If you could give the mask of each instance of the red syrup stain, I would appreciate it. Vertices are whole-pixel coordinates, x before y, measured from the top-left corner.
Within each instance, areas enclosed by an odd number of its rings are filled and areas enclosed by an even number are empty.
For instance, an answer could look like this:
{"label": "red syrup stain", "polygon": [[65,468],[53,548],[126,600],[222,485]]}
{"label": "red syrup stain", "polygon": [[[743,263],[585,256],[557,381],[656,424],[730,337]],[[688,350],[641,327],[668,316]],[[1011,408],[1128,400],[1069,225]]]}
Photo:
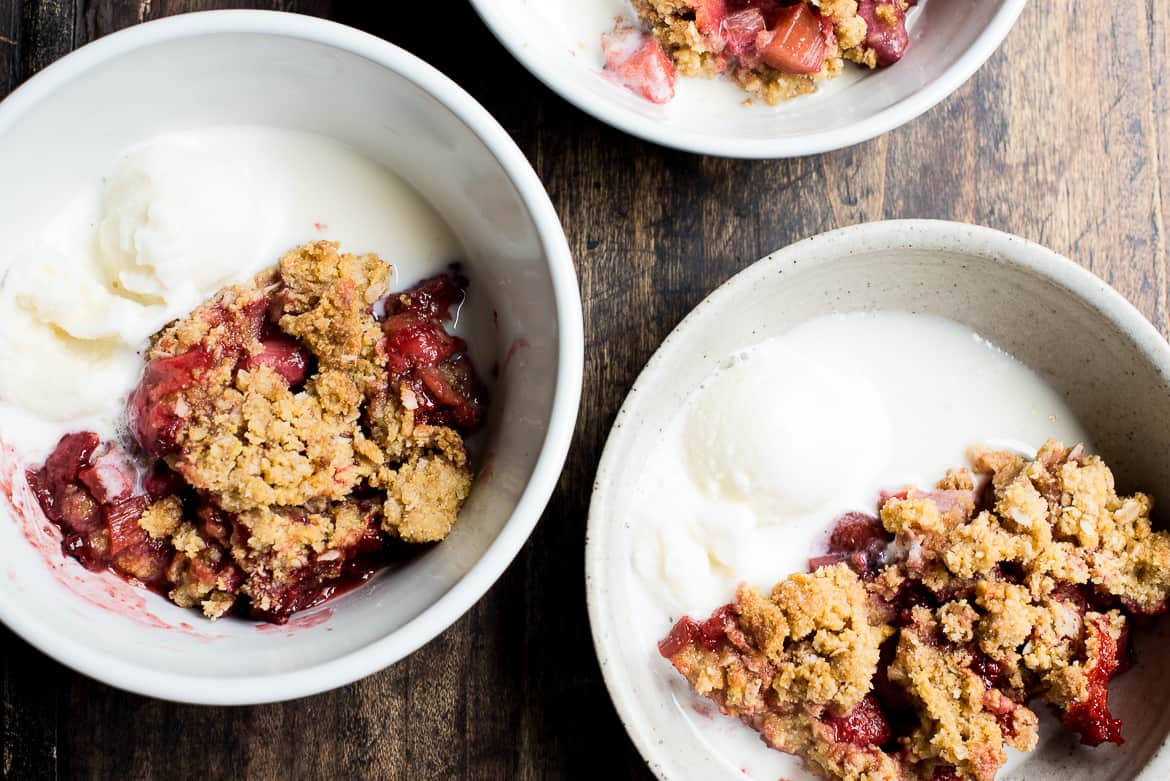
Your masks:
{"label": "red syrup stain", "polygon": [[314,222],[313,225],[314,229],[319,232],[323,232],[328,229],[328,225],[324,223],[320,222]]}
{"label": "red syrup stain", "polygon": [[205,640],[213,636],[198,632],[188,625],[173,626],[146,609],[146,600],[135,588],[135,581],[125,581],[111,573],[88,573],[81,575],[76,570],[82,566],[75,559],[65,556],[61,548],[62,540],[61,530],[47,519],[26,478],[24,468],[12,447],[0,440],[0,504],[6,506],[25,539],[42,557],[47,567],[64,587],[75,597],[93,606],[130,619],[140,624],[153,628],[188,632]]}
{"label": "red syrup stain", "polygon": [[531,345],[525,337],[517,337],[511,344],[505,357],[501,367],[501,371],[506,370],[514,355],[520,351],[525,349],[529,349]]}
{"label": "red syrup stain", "polygon": [[[290,637],[299,630],[311,629],[320,625],[332,618],[334,611],[330,608],[326,608],[293,618],[283,624],[265,623],[256,625],[256,631],[268,633],[286,631]],[[324,631],[331,631],[330,627]]]}

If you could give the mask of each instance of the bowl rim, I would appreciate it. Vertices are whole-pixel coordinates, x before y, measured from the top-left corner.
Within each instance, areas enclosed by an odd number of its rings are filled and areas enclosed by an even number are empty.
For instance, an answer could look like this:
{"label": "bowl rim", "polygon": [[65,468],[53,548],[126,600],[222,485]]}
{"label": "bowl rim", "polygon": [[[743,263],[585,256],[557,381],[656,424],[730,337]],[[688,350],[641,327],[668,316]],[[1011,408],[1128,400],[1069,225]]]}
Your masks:
{"label": "bowl rim", "polygon": [[[652,772],[662,781],[679,781],[669,774],[671,747],[658,738],[649,719],[639,720],[642,712],[632,694],[617,645],[618,634],[607,606],[611,600],[604,576],[605,564],[612,554],[611,538],[627,527],[606,518],[612,507],[610,474],[621,470],[618,454],[633,431],[626,421],[638,419],[638,406],[649,397],[644,388],[661,383],[665,364],[689,331],[701,328],[707,312],[783,269],[832,263],[864,246],[865,251],[909,249],[964,252],[975,262],[1002,263],[1048,280],[1074,295],[1120,331],[1165,376],[1170,378],[1170,345],[1135,306],[1098,276],[1063,255],[1027,239],[984,226],[942,220],[910,219],[868,222],[826,232],[793,243],[749,265],[711,292],[685,316],[656,350],[634,382],[615,419],[600,458],[587,520],[585,552],[585,580],[587,607],[594,648],[610,698],[627,733]],[[1134,781],[1156,781],[1170,772],[1170,737],[1155,752]]]}
{"label": "bowl rim", "polygon": [[604,96],[576,86],[576,80],[556,71],[542,67],[539,54],[520,40],[498,0],[469,0],[496,39],[534,76],[567,101],[606,124],[649,142],[683,151],[720,157],[752,159],[774,159],[806,156],[836,150],[866,141],[901,126],[929,110],[963,85],[999,47],[1012,28],[1028,0],[999,0],[1000,6],[993,18],[967,50],[937,78],[898,102],[871,116],[832,130],[774,139],[745,139],[707,134],[673,127],[642,115]]}
{"label": "bowl rim", "polygon": [[530,478],[507,523],[473,567],[433,604],[395,631],[363,647],[326,662],[292,672],[236,677],[204,677],[147,669],[79,645],[75,639],[22,609],[18,601],[0,599],[0,620],[23,639],[66,666],[105,683],[138,694],[192,704],[237,705],[284,701],[333,689],[372,674],[408,656],[459,619],[487,592],[517,555],[539,521],[561,474],[575,427],[582,386],[584,351],[582,308],[575,268],[565,234],[550,198],[524,154],[500,124],[470,94],[426,62],[381,38],[335,22],[291,13],[251,10],[224,10],[185,14],[140,24],[99,39],[59,59],[21,85],[0,104],[0,137],[38,102],[89,69],[133,51],[169,41],[218,34],[252,34],[282,36],[318,43],[355,54],[396,73],[433,97],[474,133],[499,163],[518,192],[535,225],[544,252],[552,282],[558,329],[556,380],[548,427]]}

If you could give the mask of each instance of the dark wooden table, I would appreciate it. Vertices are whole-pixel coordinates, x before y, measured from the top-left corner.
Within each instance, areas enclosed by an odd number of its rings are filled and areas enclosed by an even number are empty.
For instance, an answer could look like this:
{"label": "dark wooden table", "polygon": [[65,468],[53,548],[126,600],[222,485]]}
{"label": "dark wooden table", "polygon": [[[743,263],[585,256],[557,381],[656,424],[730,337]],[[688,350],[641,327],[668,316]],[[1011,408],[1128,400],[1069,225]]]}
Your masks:
{"label": "dark wooden table", "polygon": [[626,391],[653,350],[690,308],[732,274],[776,248],[827,229],[886,217],[937,217],[986,224],[1034,239],[1074,258],[1111,282],[1167,334],[1167,218],[1170,202],[1170,0],[1032,2],[1004,47],[968,84],[934,110],[900,130],[851,150],[793,161],[740,162],[694,156],[651,146],[617,132],[572,108],[517,65],[463,2],[417,4],[396,0],[244,0],[0,0],[0,96],[69,50],[120,28],[165,15],[210,8],[261,7],[323,15],[368,30],[420,55],[463,85],[509,129],[545,183],[565,225],[582,284],[587,346],[582,409],[568,465],[543,521],[515,563],[484,599],[444,634],[404,662],[342,690],[280,705],[234,709],[179,706],[119,692],[58,666],[0,626],[3,771],[5,778],[265,778],[522,779],[650,777],[612,710],[592,651],[583,584],[584,529],[593,475],[607,432]]}

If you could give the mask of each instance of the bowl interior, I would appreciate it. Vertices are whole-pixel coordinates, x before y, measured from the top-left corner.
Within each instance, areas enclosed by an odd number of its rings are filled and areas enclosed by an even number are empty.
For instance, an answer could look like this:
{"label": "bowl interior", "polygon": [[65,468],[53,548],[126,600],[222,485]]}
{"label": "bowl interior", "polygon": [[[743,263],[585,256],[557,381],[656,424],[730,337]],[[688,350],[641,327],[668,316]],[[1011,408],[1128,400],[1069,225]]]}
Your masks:
{"label": "bowl interior", "polygon": [[[531,212],[500,161],[457,115],[410,79],[363,56],[325,43],[277,34],[222,32],[169,39],[132,47],[89,68],[59,68],[44,75],[62,82],[47,94],[0,117],[0,227],[9,235],[53,212],[78,183],[104,174],[122,149],[164,132],[225,124],[266,125],[315,133],[341,140],[404,178],[444,217],[467,251],[466,265],[476,295],[489,297],[499,325],[489,338],[501,360],[488,426],[479,445],[481,473],[452,537],[394,572],[383,572],[375,580],[278,630],[233,619],[210,623],[145,591],[135,590],[113,576],[90,573],[62,556],[37,510],[32,509],[12,453],[4,453],[0,474],[30,519],[24,523],[0,501],[0,591],[10,623],[49,652],[112,683],[182,700],[232,700],[231,688],[210,687],[200,679],[239,679],[299,672],[368,647],[411,622],[462,581],[504,530],[533,472],[549,428],[559,363],[557,313],[547,250]],[[408,643],[385,648],[365,673],[396,660],[445,627],[446,623],[417,632]],[[277,699],[313,690],[320,683],[307,676],[294,690],[238,693],[243,699]],[[163,689],[151,682],[154,673],[186,676],[188,684]],[[476,598],[490,586],[492,575],[470,585]],[[391,52],[412,74],[409,55]]]}
{"label": "bowl interior", "polygon": [[[547,0],[539,4],[522,0],[473,0],[479,11],[499,38],[529,69],[565,97],[597,117],[643,137],[666,145],[731,156],[783,156],[820,151],[863,140],[912,118],[959,85],[999,43],[1022,4],[1015,0],[923,0],[911,17],[911,45],[904,59],[894,67],[871,72],[850,66],[842,77],[822,84],[820,92],[773,107],[740,105],[747,95],[724,79],[678,79],[676,99],[664,106],[653,105],[604,77],[600,35],[613,27],[615,16],[636,19],[628,0]],[[955,68],[965,71],[940,95],[889,124],[874,128],[870,119],[905,102]]]}
{"label": "bowl interior", "polygon": [[[672,703],[672,686],[656,673],[664,662],[630,628],[623,607],[635,587],[628,511],[638,490],[638,465],[650,458],[659,433],[720,357],[784,332],[802,321],[825,313],[889,309],[937,315],[963,323],[1020,359],[1063,395],[1118,478],[1119,490],[1170,495],[1170,348],[1142,317],[1101,281],[1045,249],[991,230],[949,223],[897,222],[857,226],[799,243],[752,266],[703,302],[665,342],[637,383],[615,425],[603,457],[589,525],[588,589],[595,642],[619,714],[650,764],[663,779],[742,778],[737,769],[710,755]],[[1160,651],[1170,634],[1164,622],[1160,629],[1138,633],[1138,664],[1111,687],[1116,713],[1125,722],[1126,745],[1086,749],[1064,735],[1042,740],[1040,749],[1002,776],[1009,779],[1132,779],[1160,749],[1170,729],[1170,714],[1154,704],[1170,693],[1170,657]],[[1163,779],[1167,765],[1146,772]],[[905,357],[905,361],[930,361],[929,355]]]}

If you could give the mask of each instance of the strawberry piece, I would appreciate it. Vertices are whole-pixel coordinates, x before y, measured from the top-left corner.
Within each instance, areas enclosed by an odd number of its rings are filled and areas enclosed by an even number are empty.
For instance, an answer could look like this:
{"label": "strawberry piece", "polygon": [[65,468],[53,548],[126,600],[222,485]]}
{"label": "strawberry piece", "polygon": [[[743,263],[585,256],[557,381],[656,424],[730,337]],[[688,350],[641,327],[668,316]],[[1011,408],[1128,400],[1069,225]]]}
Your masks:
{"label": "strawberry piece", "polygon": [[467,345],[462,339],[448,334],[441,323],[450,317],[450,308],[463,300],[465,280],[449,274],[428,279],[389,302],[383,328],[386,335],[384,342],[392,393],[404,387],[414,395],[414,420],[420,424],[453,426],[469,430],[479,423],[486,400],[486,393],[466,353]]}
{"label": "strawberry piece", "polygon": [[463,302],[466,296],[467,279],[455,274],[440,274],[423,280],[411,289],[400,294],[390,302],[387,308],[390,315],[409,314],[415,319],[445,321],[450,320],[450,308]]}
{"label": "strawberry piece", "polygon": [[51,487],[55,484],[77,481],[80,470],[89,464],[93,455],[100,443],[98,435],[92,432],[81,432],[64,435],[44,464],[42,471],[43,482]]}
{"label": "strawberry piece", "polygon": [[759,33],[756,44],[765,63],[782,72],[794,74],[815,74],[821,70],[826,59],[827,42],[820,23],[820,15],[809,5],[800,3],[780,9],[775,28]]}
{"label": "strawberry piece", "polygon": [[183,418],[178,412],[176,394],[194,384],[201,372],[212,365],[213,358],[206,350],[196,348],[181,355],[153,360],[147,366],[143,378],[128,400],[132,431],[141,447],[151,455],[161,458],[174,450],[179,429]]}
{"label": "strawberry piece", "polygon": [[718,36],[727,52],[737,57],[741,57],[754,52],[758,35],[766,29],[765,20],[761,11],[756,8],[750,8],[739,12],[726,16],[721,23]]}
{"label": "strawberry piece", "polygon": [[149,503],[145,496],[135,496],[128,499],[102,507],[110,539],[110,552],[115,555],[122,551],[150,540],[147,534],[137,523]]}
{"label": "strawberry piece", "polygon": [[664,104],[673,99],[675,92],[676,71],[673,63],[657,38],[632,28],[620,28],[602,35],[602,45],[606,60],[605,69],[616,82],[653,103]]}
{"label": "strawberry piece", "polygon": [[906,28],[905,14],[899,3],[892,0],[859,0],[858,13],[867,24],[866,45],[874,50],[878,67],[889,66],[901,59],[909,44],[909,37]]}
{"label": "strawberry piece", "polygon": [[826,723],[834,730],[834,740],[839,743],[848,743],[859,746],[879,746],[890,741],[892,734],[890,725],[876,697],[871,693],[866,695],[854,709],[841,718],[827,718]]}
{"label": "strawberry piece", "polygon": [[133,492],[137,479],[137,472],[122,449],[112,445],[105,453],[94,459],[91,465],[79,471],[78,476],[99,503],[108,504],[125,499]]}
{"label": "strawberry piece", "polygon": [[1121,666],[1126,650],[1123,643],[1128,639],[1124,633],[1115,641],[1109,631],[1109,619],[1105,616],[1098,615],[1085,617],[1085,628],[1095,641],[1097,653],[1089,660],[1088,679],[1088,695],[1085,699],[1068,704],[1061,721],[1065,727],[1081,734],[1081,743],[1088,746],[1097,746],[1105,742],[1111,742],[1119,745],[1124,743],[1121,733],[1122,722],[1113,717],[1109,709],[1107,684]]}
{"label": "strawberry piece", "polygon": [[297,340],[286,338],[271,338],[262,341],[263,352],[245,357],[240,366],[242,370],[253,371],[262,366],[267,366],[287,381],[290,387],[296,387],[304,383],[308,370],[309,357],[307,352]]}
{"label": "strawberry piece", "polygon": [[416,322],[399,329],[388,336],[386,346],[391,369],[402,372],[418,366],[434,365],[448,358],[455,353],[464,351],[466,347],[462,340],[448,335],[441,326],[431,322]]}

